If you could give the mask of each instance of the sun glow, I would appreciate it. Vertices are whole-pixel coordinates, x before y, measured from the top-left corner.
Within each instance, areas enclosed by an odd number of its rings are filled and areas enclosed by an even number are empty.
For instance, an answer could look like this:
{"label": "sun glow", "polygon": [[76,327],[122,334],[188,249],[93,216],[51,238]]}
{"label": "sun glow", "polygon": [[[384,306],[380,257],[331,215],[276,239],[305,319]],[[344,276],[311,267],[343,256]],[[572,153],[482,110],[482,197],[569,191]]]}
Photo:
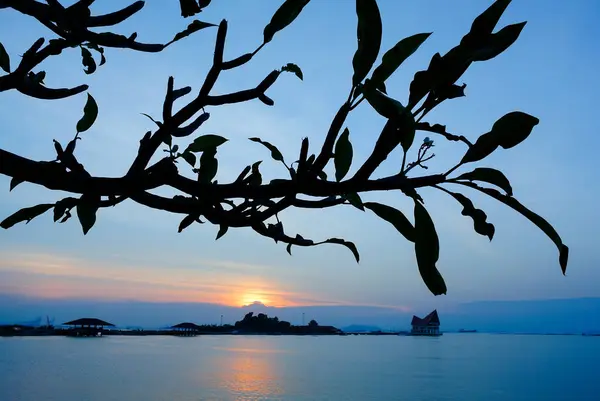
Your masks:
{"label": "sun glow", "polygon": [[255,303],[260,303],[266,305],[270,303],[268,298],[261,294],[260,295],[252,292],[251,292],[244,294],[241,298],[240,302],[242,306],[249,305]]}

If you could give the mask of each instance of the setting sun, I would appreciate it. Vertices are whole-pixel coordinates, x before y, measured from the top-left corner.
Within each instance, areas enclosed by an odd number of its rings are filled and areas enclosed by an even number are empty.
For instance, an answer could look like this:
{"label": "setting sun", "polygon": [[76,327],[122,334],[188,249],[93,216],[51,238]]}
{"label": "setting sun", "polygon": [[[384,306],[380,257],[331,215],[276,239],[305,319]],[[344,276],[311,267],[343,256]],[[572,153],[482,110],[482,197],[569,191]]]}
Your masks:
{"label": "setting sun", "polygon": [[243,295],[241,299],[241,306],[248,305],[255,303],[260,303],[266,305],[270,304],[269,303],[269,299],[268,299],[262,294],[258,294],[251,292]]}

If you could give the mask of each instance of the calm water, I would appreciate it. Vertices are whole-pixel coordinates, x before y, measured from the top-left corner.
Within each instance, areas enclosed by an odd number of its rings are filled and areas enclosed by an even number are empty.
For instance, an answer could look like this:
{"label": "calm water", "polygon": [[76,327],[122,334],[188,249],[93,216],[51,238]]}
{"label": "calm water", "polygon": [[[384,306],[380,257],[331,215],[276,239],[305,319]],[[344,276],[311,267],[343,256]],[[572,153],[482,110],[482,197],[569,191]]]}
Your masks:
{"label": "calm water", "polygon": [[203,336],[194,338],[155,337],[108,337],[95,339],[51,338],[0,338],[0,401],[138,401],[257,400],[462,400],[527,400],[546,401],[559,400],[596,401],[600,399],[600,337],[562,336],[522,336],[471,334],[447,334],[440,338],[380,337]]}

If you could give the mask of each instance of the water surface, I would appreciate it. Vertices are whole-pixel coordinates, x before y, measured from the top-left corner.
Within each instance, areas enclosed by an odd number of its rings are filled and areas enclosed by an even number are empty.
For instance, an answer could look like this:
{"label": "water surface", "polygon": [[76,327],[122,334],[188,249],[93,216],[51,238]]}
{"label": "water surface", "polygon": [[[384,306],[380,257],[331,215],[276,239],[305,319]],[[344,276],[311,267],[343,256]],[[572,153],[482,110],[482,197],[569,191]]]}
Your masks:
{"label": "water surface", "polygon": [[275,400],[341,400],[352,401],[375,400],[442,400],[479,401],[558,400],[597,401],[600,393],[600,337],[466,334],[446,334],[440,338],[356,336],[338,337],[253,336],[145,337],[66,338],[62,337],[0,338],[0,401],[134,401]]}

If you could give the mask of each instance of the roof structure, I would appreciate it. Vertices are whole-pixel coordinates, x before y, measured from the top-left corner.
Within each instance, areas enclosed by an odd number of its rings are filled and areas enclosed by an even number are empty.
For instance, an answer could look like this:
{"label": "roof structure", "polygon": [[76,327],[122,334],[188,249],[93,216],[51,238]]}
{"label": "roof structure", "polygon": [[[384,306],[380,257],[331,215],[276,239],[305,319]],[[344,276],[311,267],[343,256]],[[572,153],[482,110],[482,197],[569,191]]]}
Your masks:
{"label": "roof structure", "polygon": [[178,324],[171,327],[171,328],[178,329],[198,329],[201,327],[193,323],[188,322],[184,322],[179,324]]}
{"label": "roof structure", "polygon": [[63,325],[82,326],[113,326],[114,328],[114,324],[95,318],[82,318],[80,319],[79,319],[63,323]]}
{"label": "roof structure", "polygon": [[440,322],[437,310],[434,310],[424,318],[420,318],[416,316],[413,315],[413,317],[411,323],[412,326],[421,326],[440,325]]}

